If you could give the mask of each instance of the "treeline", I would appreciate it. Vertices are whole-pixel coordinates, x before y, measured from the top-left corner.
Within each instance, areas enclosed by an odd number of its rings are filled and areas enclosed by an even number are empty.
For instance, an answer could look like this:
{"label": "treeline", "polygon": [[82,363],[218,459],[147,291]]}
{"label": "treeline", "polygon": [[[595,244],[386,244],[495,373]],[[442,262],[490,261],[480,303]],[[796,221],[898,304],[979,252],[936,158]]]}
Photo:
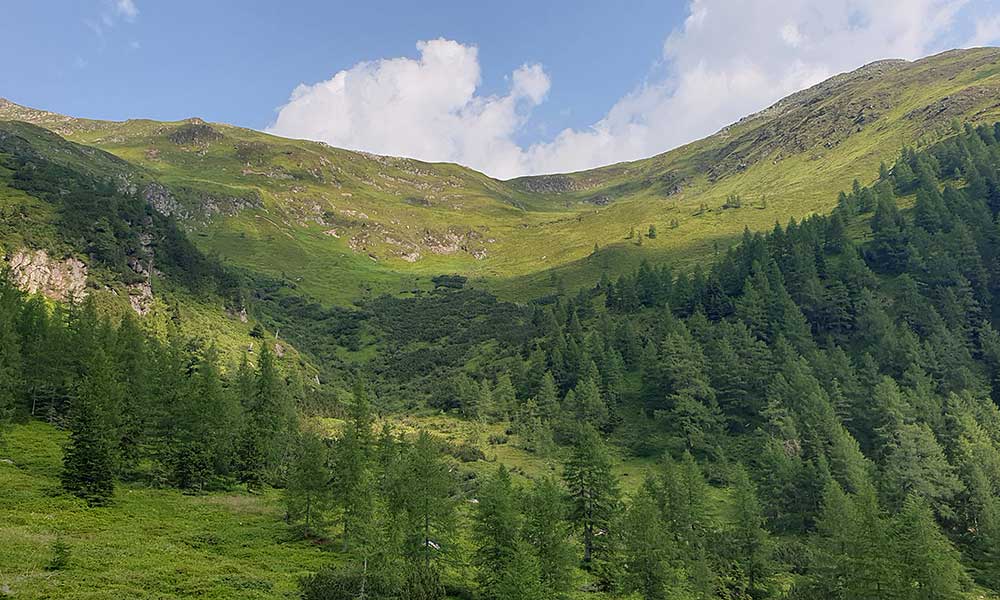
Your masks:
{"label": "treeline", "polygon": [[181,335],[175,320],[162,338],[145,331],[130,311],[117,324],[99,315],[92,299],[76,304],[50,306],[41,296],[26,297],[4,277],[0,277],[0,410],[4,416],[43,418],[68,430],[71,436],[64,455],[63,487],[95,505],[111,501],[116,480],[138,481],[193,490],[219,488],[241,482],[252,488],[284,481],[288,454],[297,429],[296,405],[302,403],[306,393],[299,378],[283,376],[267,343],[261,343],[254,368],[246,358],[225,376],[221,373],[218,354],[213,346]]}

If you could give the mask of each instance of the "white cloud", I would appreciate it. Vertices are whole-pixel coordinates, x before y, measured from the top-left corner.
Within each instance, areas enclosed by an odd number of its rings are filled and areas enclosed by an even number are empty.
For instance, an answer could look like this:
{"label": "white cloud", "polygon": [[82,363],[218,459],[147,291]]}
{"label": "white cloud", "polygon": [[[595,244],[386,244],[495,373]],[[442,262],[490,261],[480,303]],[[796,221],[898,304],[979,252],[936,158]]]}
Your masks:
{"label": "white cloud", "polygon": [[[513,141],[532,108],[544,100],[551,81],[541,65],[525,65],[512,74],[510,91],[504,96],[479,96],[480,72],[476,47],[442,39],[419,43],[420,59],[401,58],[362,63],[314,85],[299,85],[269,130],[282,135],[322,140],[333,145],[424,159],[460,162],[499,177],[575,170],[648,156],[702,137],[789,94],[838,73],[881,58],[917,58],[930,52],[941,37],[952,32],[957,14],[968,0],[901,0],[888,11],[884,0],[693,0],[685,23],[665,40],[662,59],[668,68],[666,77],[642,85],[619,99],[602,119],[585,129],[566,129],[547,141],[522,148]],[[994,20],[982,20],[976,34],[994,38],[1000,24]]]}
{"label": "white cloud", "polygon": [[281,135],[322,140],[339,146],[387,154],[410,156],[429,160],[454,161],[483,168],[501,176],[512,176],[526,171],[523,152],[512,140],[530,108],[543,100],[549,89],[549,79],[540,65],[525,65],[512,73],[510,91],[504,96],[481,96],[476,93],[481,78],[477,47],[438,38],[418,43],[419,59],[397,58],[359,64],[317,84],[297,86],[269,130]]}
{"label": "white cloud", "polygon": [[786,23],[780,31],[780,34],[785,43],[794,48],[800,47],[804,39],[796,24],[794,23]]}
{"label": "white cloud", "polygon": [[967,44],[968,47],[973,47],[984,46],[995,43],[1000,42],[1000,14],[980,19],[975,23],[975,31],[972,37]]}
{"label": "white cloud", "polygon": [[139,12],[134,0],[115,0],[115,9],[118,14],[129,20],[135,19]]}
{"label": "white cloud", "polygon": [[113,29],[119,20],[130,22],[134,21],[140,12],[134,0],[104,0],[102,13],[97,18],[87,18],[83,20],[84,25],[92,30],[97,37],[103,38],[105,34]]}

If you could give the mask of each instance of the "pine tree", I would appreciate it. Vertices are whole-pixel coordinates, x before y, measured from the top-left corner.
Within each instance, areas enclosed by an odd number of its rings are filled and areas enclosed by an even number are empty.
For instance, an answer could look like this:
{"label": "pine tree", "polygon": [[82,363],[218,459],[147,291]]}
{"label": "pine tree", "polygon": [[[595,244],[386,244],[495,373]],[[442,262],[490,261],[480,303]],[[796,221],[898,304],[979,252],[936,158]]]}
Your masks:
{"label": "pine tree", "polygon": [[603,428],[607,426],[609,421],[609,412],[597,382],[593,377],[588,375],[580,380],[574,391],[571,402],[565,402],[565,409],[571,412],[572,419],[578,423],[586,423],[596,428]]}
{"label": "pine tree", "polygon": [[327,465],[328,455],[326,443],[317,433],[308,431],[300,434],[289,472],[287,483],[283,493],[288,520],[293,523],[301,523],[303,535],[312,536],[323,527],[325,517],[331,503],[331,497],[329,485],[330,473]]}
{"label": "pine tree", "polygon": [[551,597],[541,582],[541,571],[538,559],[530,545],[522,540],[518,540],[495,585],[487,589],[486,597],[496,600],[547,600]]}
{"label": "pine tree", "polygon": [[513,412],[517,407],[517,402],[516,393],[510,375],[505,372],[497,376],[495,385],[492,391],[493,411],[496,418],[500,420],[508,419]]}
{"label": "pine tree", "polygon": [[[486,479],[480,487],[473,517],[473,533],[476,542],[475,561],[477,568],[477,578],[480,588],[488,598],[502,599],[501,589],[510,575],[509,570],[513,565],[521,548],[521,517],[516,499],[516,493],[508,471],[501,465],[496,474]],[[517,573],[520,578],[526,573]]]}
{"label": "pine tree", "polygon": [[617,481],[611,470],[611,462],[606,449],[596,430],[591,425],[583,425],[580,429],[569,460],[565,465],[564,474],[570,498],[570,519],[582,533],[584,549],[584,564],[590,566],[593,562],[604,558],[602,539],[607,537],[619,503],[619,495]]}
{"label": "pine tree", "polygon": [[70,407],[70,441],[64,453],[62,480],[63,487],[92,505],[101,505],[110,501],[114,493],[115,449],[116,443],[109,413],[122,394],[104,349],[96,347],[90,356],[82,357],[85,373],[78,386]]}
{"label": "pine tree", "polygon": [[119,432],[119,453],[121,461],[120,470],[123,475],[130,475],[135,471],[141,456],[141,445],[147,435],[153,413],[151,398],[151,382],[150,372],[153,367],[147,341],[136,319],[131,312],[127,312],[117,330],[114,351],[119,370],[121,383],[127,391],[123,399]]}
{"label": "pine tree", "polygon": [[573,583],[573,573],[576,559],[569,539],[571,535],[570,525],[567,520],[568,508],[565,492],[553,478],[544,478],[534,484],[526,496],[525,507],[524,539],[530,544],[537,556],[540,569],[540,578],[545,590],[547,598],[562,598],[571,590]]}
{"label": "pine tree", "polygon": [[16,328],[20,307],[20,292],[8,281],[6,273],[0,271],[0,444],[3,444],[4,431],[14,412],[17,398],[24,387],[21,371],[22,367],[21,341]]}
{"label": "pine tree", "polygon": [[903,590],[908,590],[907,597],[922,600],[955,600],[965,597],[963,592],[969,581],[960,561],[960,554],[940,530],[926,501],[915,495],[911,495],[905,501],[896,519],[894,550],[897,554]]}
{"label": "pine tree", "polygon": [[556,413],[559,407],[558,392],[555,380],[551,372],[545,371],[540,383],[536,397],[536,403],[541,414],[549,418]]}
{"label": "pine tree", "polygon": [[333,486],[335,497],[343,516],[343,546],[345,551],[349,549],[356,537],[355,529],[370,519],[370,507],[369,489],[366,484],[371,467],[374,449],[373,420],[370,401],[364,382],[359,379],[355,384],[353,390],[353,401],[349,408],[349,418],[346,430],[336,446],[336,452],[334,458]]}
{"label": "pine tree", "polygon": [[774,569],[771,559],[771,542],[769,534],[764,527],[764,517],[754,484],[744,469],[738,469],[733,486],[733,513],[728,536],[734,564],[737,568],[739,580],[738,585],[749,598],[760,599],[768,596],[768,579]]}
{"label": "pine tree", "polygon": [[246,416],[240,438],[239,449],[240,479],[252,489],[258,487],[267,480],[276,481],[279,477],[282,461],[285,456],[294,426],[294,414],[288,400],[284,382],[279,373],[273,354],[266,343],[261,346],[258,369],[252,386],[248,386],[245,372],[237,373],[238,393],[250,395],[243,397]]}
{"label": "pine tree", "polygon": [[625,590],[637,592],[646,600],[665,600],[670,590],[676,587],[679,579],[670,563],[672,556],[665,525],[662,520],[662,513],[658,507],[652,482],[648,481],[633,499],[625,514],[622,525]]}
{"label": "pine tree", "polygon": [[407,557],[413,567],[427,575],[435,573],[437,560],[442,551],[446,551],[454,524],[455,502],[455,481],[446,463],[442,460],[438,446],[429,433],[421,431],[414,444],[407,449],[400,463],[395,482],[391,484],[390,503],[393,508],[401,513]]}

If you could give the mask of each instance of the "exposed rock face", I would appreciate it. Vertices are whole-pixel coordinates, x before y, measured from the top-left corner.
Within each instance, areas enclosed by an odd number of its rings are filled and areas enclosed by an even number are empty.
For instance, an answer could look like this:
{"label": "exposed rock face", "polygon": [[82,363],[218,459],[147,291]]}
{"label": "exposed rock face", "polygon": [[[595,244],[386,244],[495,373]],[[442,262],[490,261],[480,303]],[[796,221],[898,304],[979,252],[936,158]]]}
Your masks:
{"label": "exposed rock face", "polygon": [[158,183],[150,183],[142,190],[143,197],[156,211],[165,216],[170,216],[180,221],[187,221],[198,218],[209,219],[218,215],[233,216],[244,210],[258,209],[263,206],[262,198],[255,192],[246,197],[232,196],[216,196],[203,194],[198,197],[193,208],[181,203],[169,189]]}
{"label": "exposed rock face", "polygon": [[187,214],[168,189],[157,183],[150,183],[143,191],[143,197],[156,211],[165,216],[174,216],[178,218],[187,218]]}
{"label": "exposed rock face", "polygon": [[563,175],[542,175],[515,179],[513,182],[525,191],[536,193],[560,193],[581,190],[581,186],[573,178]]}
{"label": "exposed rock face", "polygon": [[9,262],[14,282],[21,289],[29,293],[41,293],[48,297],[58,301],[82,298],[86,292],[87,268],[84,263],[72,257],[61,260],[51,259],[44,250],[35,250],[21,249],[9,258]]}
{"label": "exposed rock face", "polygon": [[200,119],[194,118],[170,132],[167,137],[173,142],[178,145],[199,144],[207,144],[222,139],[223,135]]}

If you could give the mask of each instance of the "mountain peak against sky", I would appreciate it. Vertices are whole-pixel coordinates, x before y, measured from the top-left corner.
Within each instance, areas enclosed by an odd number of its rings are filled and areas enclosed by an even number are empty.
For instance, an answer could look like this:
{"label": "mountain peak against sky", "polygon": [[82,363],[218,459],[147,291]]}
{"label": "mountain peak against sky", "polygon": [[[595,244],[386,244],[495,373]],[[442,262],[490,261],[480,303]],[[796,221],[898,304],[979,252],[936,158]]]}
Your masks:
{"label": "mountain peak against sky", "polygon": [[[19,27],[0,40],[0,51],[23,58],[6,67],[4,93],[20,104],[93,118],[178,120],[190,115],[371,152],[464,164],[501,178],[537,173],[566,172],[649,156],[704,136],[799,89],[882,57],[914,59],[948,48],[1000,42],[1000,12],[992,0],[913,0],[887,5],[876,0],[847,0],[634,2],[627,12],[607,3],[552,2],[542,6],[523,0],[488,9],[449,1],[426,6],[338,6],[309,2],[294,12],[263,4],[238,29],[226,26],[235,11],[231,3],[90,1],[77,3],[54,16],[39,3],[17,3],[6,10]],[[179,36],[201,40],[197,50],[177,46]],[[351,24],[379,22],[377,36]],[[269,35],[265,47],[249,31]]]}
{"label": "mountain peak against sky", "polygon": [[942,40],[953,41],[963,27],[973,27],[958,43],[982,43],[996,39],[1000,31],[996,16],[976,17],[976,3],[905,2],[888,11],[883,3],[849,2],[734,3],[700,0],[689,4],[686,18],[671,30],[656,61],[656,68],[614,102],[601,118],[547,135],[530,135],[533,112],[559,82],[544,63],[525,63],[505,78],[508,88],[491,94],[479,91],[482,81],[476,45],[441,39],[417,43],[418,56],[365,61],[314,84],[298,85],[268,130],[283,135],[324,140],[334,145],[464,164],[501,178],[527,174],[573,171],[656,154],[711,133],[734,119],[762,108],[788,94],[871,61],[888,57],[915,59],[943,48]]}
{"label": "mountain peak against sky", "polygon": [[[9,103],[0,103],[0,120],[26,121],[53,131],[73,142],[106,150],[177,193],[166,197],[154,188],[150,200],[200,234],[196,239],[208,250],[245,267],[296,280],[296,285],[327,302],[350,302],[375,290],[393,293],[411,289],[417,274],[461,273],[516,298],[550,289],[556,273],[580,284],[594,283],[611,259],[620,265],[665,253],[684,264],[704,260],[718,244],[727,245],[745,229],[758,230],[830,210],[839,190],[850,189],[854,180],[871,181],[882,161],[890,165],[906,145],[922,147],[953,134],[955,123],[984,124],[1000,120],[1000,48],[979,48],[944,52],[917,61],[882,60],[830,78],[731,123],[710,136],[660,154],[583,171],[499,181],[465,167],[346,150],[321,143],[280,137],[203,119],[106,121],[79,119]],[[638,226],[657,229],[663,233],[638,247],[623,236]],[[728,198],[743,198],[733,207]]]}

